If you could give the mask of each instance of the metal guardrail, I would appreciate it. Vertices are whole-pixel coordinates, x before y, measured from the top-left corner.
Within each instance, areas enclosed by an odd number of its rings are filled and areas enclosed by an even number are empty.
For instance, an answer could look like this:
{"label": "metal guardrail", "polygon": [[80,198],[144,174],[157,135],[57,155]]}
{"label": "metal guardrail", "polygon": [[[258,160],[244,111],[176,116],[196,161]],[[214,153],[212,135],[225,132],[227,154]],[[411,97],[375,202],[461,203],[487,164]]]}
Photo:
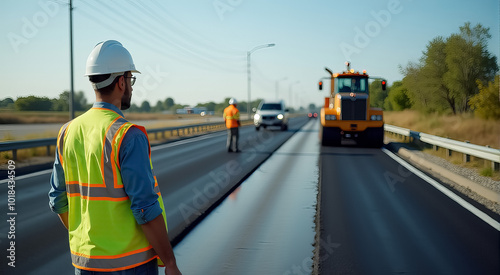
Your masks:
{"label": "metal guardrail", "polygon": [[[386,124],[384,127],[385,131],[394,133],[411,139],[416,140],[432,145],[436,148],[440,147],[449,150],[448,153],[450,156],[452,151],[464,154],[464,160],[469,161],[472,156],[491,161],[493,170],[499,170],[500,156],[500,150],[459,141],[449,139],[418,132],[408,129]],[[165,133],[170,131],[170,136],[174,136],[175,131],[177,136],[184,135],[184,136],[205,131],[210,131],[225,127],[223,122],[211,123],[159,128],[155,129],[150,129],[147,131],[149,135],[154,134],[156,139],[158,139],[158,134],[162,133],[162,138],[166,138]],[[13,160],[17,160],[17,150],[40,147],[47,147],[47,155],[50,155],[50,147],[56,145],[56,138],[46,138],[40,139],[18,141],[0,142],[0,152],[5,151],[13,151]]]}
{"label": "metal guardrail", "polygon": [[50,155],[50,146],[56,145],[57,138],[45,138],[43,139],[36,139],[32,140],[16,141],[0,142],[0,152],[5,151],[12,151],[13,153],[13,159],[17,161],[17,150],[20,149],[24,149],[40,147],[47,147],[47,155]]}
{"label": "metal guardrail", "polygon": [[484,146],[477,145],[466,142],[462,142],[446,138],[431,135],[414,131],[408,129],[386,124],[384,127],[385,131],[390,132],[404,136],[414,140],[418,140],[427,144],[433,145],[436,150],[439,148],[444,148],[448,150],[448,155],[450,156],[452,152],[458,152],[464,154],[464,161],[466,162],[470,161],[470,156],[474,156],[481,159],[491,161],[493,170],[499,170],[500,156],[500,150]]}
{"label": "metal guardrail", "polygon": [[[166,137],[165,133],[170,132],[170,136],[176,136],[180,137],[181,135],[186,136],[195,133],[200,133],[203,131],[211,131],[221,129],[225,129],[225,125],[224,122],[215,122],[213,123],[199,124],[178,126],[174,127],[168,127],[152,129],[147,129],[148,135],[154,135],[156,140],[161,133],[163,138],[167,138]],[[17,150],[22,149],[34,148],[39,147],[47,147],[47,155],[50,156],[50,152],[51,146],[55,146],[58,138],[43,138],[45,139],[24,140],[20,141],[16,141],[0,142],[0,152],[5,151],[12,151],[12,156],[13,160],[17,160]],[[242,120],[243,124],[247,122],[246,120]]]}

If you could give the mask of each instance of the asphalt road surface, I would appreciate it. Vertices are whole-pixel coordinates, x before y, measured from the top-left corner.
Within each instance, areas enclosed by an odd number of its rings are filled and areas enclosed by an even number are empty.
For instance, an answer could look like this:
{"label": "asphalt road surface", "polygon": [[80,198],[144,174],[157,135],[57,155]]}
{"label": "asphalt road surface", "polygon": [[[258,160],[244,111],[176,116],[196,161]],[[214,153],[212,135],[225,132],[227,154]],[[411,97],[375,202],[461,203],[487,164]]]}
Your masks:
{"label": "asphalt road surface", "polygon": [[306,125],[283,145],[248,178],[184,239],[174,249],[180,269],[186,274],[298,274],[307,274],[311,272],[313,256],[315,231],[314,224],[316,209],[319,146],[318,142],[317,124],[312,122]]}
{"label": "asphalt road surface", "polygon": [[[320,147],[317,140],[318,123],[315,119],[309,125],[306,118],[292,119],[289,131],[269,130],[256,132],[253,127],[244,127],[241,131],[241,153],[226,153],[225,148],[226,132],[221,132],[154,147],[151,157],[166,206],[169,232],[174,242],[180,265],[190,274],[309,274],[314,260],[320,274],[499,274],[500,245],[498,217],[472,202],[479,212],[473,213],[391,157],[385,149],[359,148],[353,146],[335,147]],[[57,218],[48,208],[48,181],[51,171],[42,171],[36,174],[16,177],[14,210],[8,210],[8,185],[0,178],[0,214],[4,222],[0,223],[0,274],[72,274],[66,231]],[[15,236],[15,268],[9,267],[10,241],[11,234]],[[315,213],[314,198],[317,189],[320,212],[315,224],[311,216]],[[14,225],[6,221],[15,215]],[[315,243],[317,247],[314,257],[312,249]],[[318,234],[313,238],[315,229]]]}
{"label": "asphalt road surface", "polygon": [[[226,136],[225,131],[154,147],[152,151],[152,159],[155,173],[157,177],[165,204],[169,233],[175,244],[200,220],[209,213],[212,208],[226,196],[302,126],[307,122],[307,118],[297,118],[290,121],[289,131],[269,130],[256,132],[253,127],[243,127],[240,131],[240,149],[244,152],[231,154],[225,150]],[[52,213],[48,207],[48,197],[50,169],[39,173],[16,177],[14,210],[8,210],[8,185],[5,180],[0,179],[0,215],[3,221],[0,226],[0,274],[70,274],[74,272],[71,263],[66,229],[61,224],[56,214]],[[15,241],[15,269],[7,265],[11,260],[6,257],[10,253],[10,241]],[[13,226],[7,222],[10,213],[16,213]],[[16,239],[9,239],[12,235]]]}
{"label": "asphalt road surface", "polygon": [[348,147],[322,147],[320,161],[320,188],[321,192],[320,233],[318,237],[334,245],[321,247],[319,251],[319,274],[500,274],[500,245],[498,217],[486,210],[481,209],[497,220],[487,219],[493,226],[483,220],[390,157],[386,150]]}

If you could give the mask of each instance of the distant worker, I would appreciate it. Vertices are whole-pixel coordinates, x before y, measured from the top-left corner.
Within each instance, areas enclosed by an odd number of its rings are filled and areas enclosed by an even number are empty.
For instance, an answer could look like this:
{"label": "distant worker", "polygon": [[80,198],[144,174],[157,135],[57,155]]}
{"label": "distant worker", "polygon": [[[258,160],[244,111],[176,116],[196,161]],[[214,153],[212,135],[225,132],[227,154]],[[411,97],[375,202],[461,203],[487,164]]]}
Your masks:
{"label": "distant worker", "polygon": [[167,232],[166,217],[162,198],[156,178],[153,173],[151,158],[151,149],[145,128],[131,123],[124,118],[121,111],[130,108],[132,92],[136,77],[131,73],[138,73],[129,52],[117,41],[109,40],[97,44],[88,57],[86,65],[86,73],[95,91],[96,101],[90,110],[61,127],[57,140],[56,155],[50,182],[49,203],[52,211],[58,214],[61,221],[68,230],[72,262],[75,267],[75,274],[158,274],[158,263],[165,266],[165,274],[180,274]]}
{"label": "distant worker", "polygon": [[229,106],[224,109],[224,113],[223,115],[226,126],[228,130],[228,134],[226,147],[228,152],[240,152],[238,145],[239,135],[239,131],[238,127],[241,127],[239,110],[237,108],[237,100],[232,97],[229,101]]}

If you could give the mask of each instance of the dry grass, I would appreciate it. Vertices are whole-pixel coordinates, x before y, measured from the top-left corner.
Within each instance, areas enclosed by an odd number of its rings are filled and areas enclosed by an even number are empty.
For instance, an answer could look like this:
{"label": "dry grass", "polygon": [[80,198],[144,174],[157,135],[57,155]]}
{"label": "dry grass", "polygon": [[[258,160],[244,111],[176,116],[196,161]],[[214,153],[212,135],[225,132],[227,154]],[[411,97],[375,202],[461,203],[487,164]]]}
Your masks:
{"label": "dry grass", "polygon": [[67,112],[21,112],[9,111],[11,112],[2,111],[0,114],[0,124],[27,124],[50,123],[63,123],[69,121],[69,116]]}
{"label": "dry grass", "polygon": [[385,123],[388,124],[406,128],[416,131],[461,141],[470,141],[471,143],[485,146],[488,145],[494,148],[500,149],[500,120],[485,120],[473,117],[471,114],[458,115],[454,116],[450,115],[446,116],[434,114],[429,114],[423,115],[415,111],[406,110],[399,112],[384,112]]}
{"label": "dry grass", "polygon": [[[22,112],[12,111],[0,111],[0,124],[23,124],[56,123],[64,123],[69,121],[69,116],[68,112],[46,112],[26,111]],[[200,115],[192,114],[173,114],[151,113],[132,113],[124,112],[124,116],[129,120],[172,120],[190,118],[200,118]],[[79,116],[84,112],[78,112],[74,115]]]}
{"label": "dry grass", "polygon": [[[415,111],[406,110],[399,112],[384,112],[385,123],[388,124],[410,129],[416,131],[461,141],[469,141],[473,144],[482,145],[484,146],[488,145],[494,148],[500,149],[500,121],[486,120],[476,118],[469,114],[453,116],[450,115],[446,116],[434,114],[429,114],[423,115]],[[449,158],[443,148],[438,151],[430,149],[423,149],[424,152],[443,158],[456,165],[458,165],[476,170],[478,174],[492,178],[494,180],[500,180],[500,172],[494,171],[491,167],[491,162],[471,157],[471,161],[467,163],[463,163],[463,155],[454,153]]]}

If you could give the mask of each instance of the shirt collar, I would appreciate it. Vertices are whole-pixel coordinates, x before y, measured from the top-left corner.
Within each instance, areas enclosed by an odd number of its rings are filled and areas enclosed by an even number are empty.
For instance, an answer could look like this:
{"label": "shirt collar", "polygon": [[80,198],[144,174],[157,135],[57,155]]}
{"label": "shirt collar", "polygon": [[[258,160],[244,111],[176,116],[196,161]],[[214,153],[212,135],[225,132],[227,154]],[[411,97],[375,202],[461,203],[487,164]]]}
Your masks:
{"label": "shirt collar", "polygon": [[105,102],[95,102],[93,105],[94,108],[104,108],[109,109],[117,113],[121,116],[124,117],[124,116],[121,110],[118,109],[115,105]]}

